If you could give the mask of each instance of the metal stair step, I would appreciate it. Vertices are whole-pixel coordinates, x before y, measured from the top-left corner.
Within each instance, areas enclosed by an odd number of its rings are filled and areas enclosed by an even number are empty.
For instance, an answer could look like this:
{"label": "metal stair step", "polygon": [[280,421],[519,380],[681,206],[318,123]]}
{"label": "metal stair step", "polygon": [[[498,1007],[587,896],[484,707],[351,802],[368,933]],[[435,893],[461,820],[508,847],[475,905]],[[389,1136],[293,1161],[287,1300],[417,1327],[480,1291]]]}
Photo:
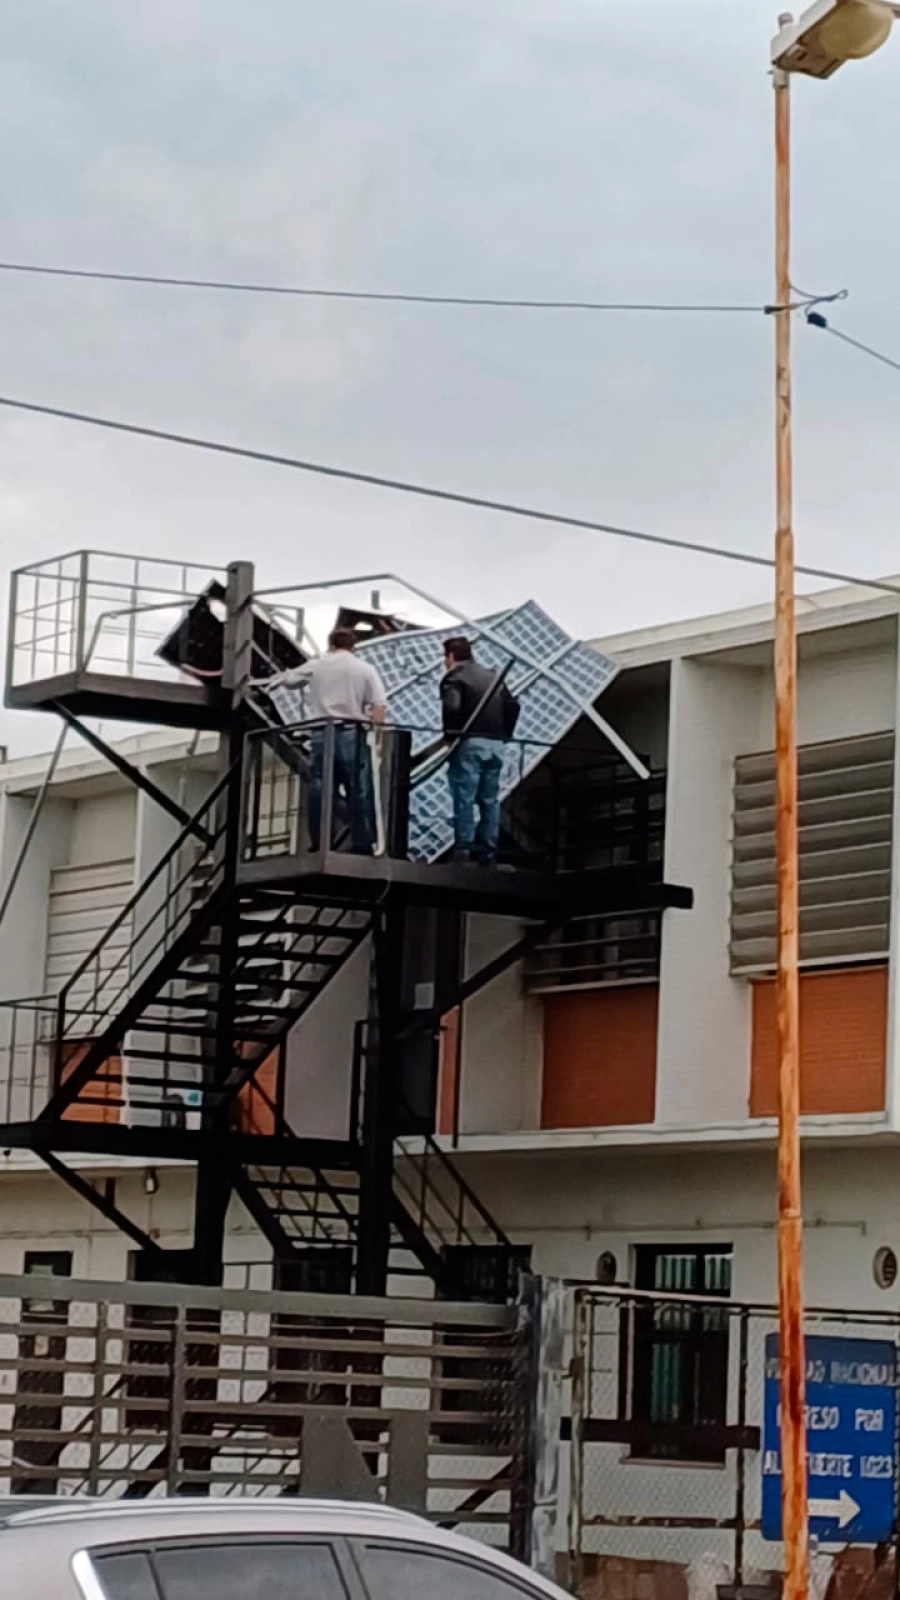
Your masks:
{"label": "metal stair step", "polygon": [[[215,1022],[205,1025],[180,1019],[174,1020],[168,1025],[152,1019],[134,1023],[128,1031],[129,1035],[142,1034],[164,1037],[168,1035],[187,1038],[210,1039],[217,1037],[217,1030]],[[271,1042],[273,1035],[269,1033],[252,1034],[241,1028],[241,1037],[244,1042],[265,1044]],[[126,1048],[126,1054],[133,1052]],[[166,1046],[162,1050],[166,1054]]]}
{"label": "metal stair step", "polygon": [[163,1051],[129,1047],[123,1050],[123,1054],[126,1060],[130,1059],[156,1061],[162,1065],[172,1062],[184,1064],[191,1064],[199,1068],[202,1064],[202,1059],[198,1053],[192,1053],[173,1051]]}
{"label": "metal stair step", "polygon": [[358,1189],[331,1185],[326,1189],[321,1189],[313,1183],[302,1185],[254,1180],[258,1189],[276,1198],[279,1204],[283,1195],[321,1194],[328,1199],[335,1197],[358,1198],[359,1193]]}
{"label": "metal stair step", "polygon": [[144,1076],[129,1072],[126,1081],[126,1086],[129,1090],[133,1088],[152,1089],[159,1095],[183,1091],[201,1094],[203,1106],[221,1097],[221,1091],[214,1090],[196,1079],[183,1080],[172,1076],[168,1072],[163,1076]]}

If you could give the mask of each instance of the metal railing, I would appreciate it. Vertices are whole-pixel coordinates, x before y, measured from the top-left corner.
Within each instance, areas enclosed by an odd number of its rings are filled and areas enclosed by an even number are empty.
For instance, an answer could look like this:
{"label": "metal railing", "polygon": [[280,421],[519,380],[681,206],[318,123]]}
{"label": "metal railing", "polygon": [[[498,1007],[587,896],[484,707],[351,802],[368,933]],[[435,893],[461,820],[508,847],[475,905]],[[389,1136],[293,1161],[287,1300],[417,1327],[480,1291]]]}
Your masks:
{"label": "metal railing", "polygon": [[526,991],[533,995],[592,989],[614,985],[657,981],[660,969],[662,913],[648,909],[627,914],[586,915],[573,918],[562,928],[550,930],[545,938],[533,946],[524,961],[523,978]]}
{"label": "metal railing", "polygon": [[[184,681],[177,649],[159,652],[205,595],[217,621],[224,626],[226,570],[200,564],[85,549],[22,567],[12,573],[7,646],[6,682],[9,689],[74,672],[91,672],[108,676],[167,682]],[[284,603],[252,602],[257,622],[254,644],[254,668],[273,673],[294,662],[289,647],[297,646],[303,635],[303,612]],[[266,647],[266,633],[279,638]],[[291,660],[279,659],[286,647]],[[203,680],[202,670],[192,675]]]}
{"label": "metal railing", "polygon": [[[436,727],[390,724],[374,730],[359,723],[308,721],[255,730],[248,738],[243,813],[242,860],[304,857],[323,847],[396,859],[439,860],[453,844],[452,803],[447,764],[455,744]],[[598,762],[595,746],[579,764],[577,748],[567,747],[565,770],[548,760],[557,747],[545,741],[516,738],[496,742],[501,758],[501,858],[517,866],[558,871],[615,868],[633,871],[651,883],[661,881],[665,801],[665,775],[639,780],[615,758]]]}
{"label": "metal railing", "polygon": [[[225,776],[193,815],[186,826],[63,985],[56,997],[0,1002],[0,1055],[7,1064],[5,1121],[30,1120],[45,1109],[51,1096],[63,1090],[68,1078],[77,1072],[94,1043],[112,1032],[129,1001],[149,980],[199,911],[211,914],[222,873],[220,846],[225,826],[222,799],[229,775]],[[116,1118],[127,1096],[120,1059],[113,1060],[124,1040],[125,1028],[110,1041],[104,1065],[100,1063],[89,1093],[79,1092],[80,1104]],[[168,1004],[163,993],[157,1004],[163,1007],[154,1024],[161,1034],[179,1031],[175,997]]]}
{"label": "metal railing", "polygon": [[[209,907],[222,880],[223,862],[220,847],[226,828],[224,797],[230,775],[226,773],[192,815],[188,823],[60,990],[57,1005],[57,1068],[61,1075],[66,1044],[73,1040],[92,1039],[114,1023],[126,1000],[155,968],[201,906]],[[133,940],[121,947],[116,937],[122,925],[132,927]]]}
{"label": "metal railing", "polygon": [[[514,1245],[432,1133],[424,1130],[394,1137],[393,1193],[426,1243],[439,1253],[464,1247],[493,1246],[499,1253],[515,1253]],[[351,1138],[361,1145],[368,1063],[371,1052],[377,1052],[378,1022],[363,1020],[356,1024],[351,1089]],[[401,1094],[397,1106],[398,1115],[419,1122]]]}
{"label": "metal railing", "polygon": [[[274,1167],[250,1163],[238,1183],[239,1192],[246,1193],[248,1183],[254,1192],[248,1196],[252,1213],[258,1205],[265,1207],[287,1243],[320,1243],[349,1242],[355,1237],[358,1220],[357,1208],[347,1204],[348,1192],[319,1169],[283,1163]],[[249,1082],[236,1103],[237,1121],[242,1131],[297,1139],[296,1135],[279,1106],[257,1077]]]}
{"label": "metal railing", "polygon": [[155,653],[176,624],[179,611],[188,609],[210,583],[224,584],[224,571],[192,564],[94,551],[78,551],[17,569],[12,575],[7,653],[7,686],[12,687],[88,668],[98,673],[174,679],[177,675]]}
{"label": "metal railing", "polygon": [[54,1083],[55,1035],[57,1004],[55,995],[0,1001],[0,1120],[5,1124],[31,1120],[46,1103]]}

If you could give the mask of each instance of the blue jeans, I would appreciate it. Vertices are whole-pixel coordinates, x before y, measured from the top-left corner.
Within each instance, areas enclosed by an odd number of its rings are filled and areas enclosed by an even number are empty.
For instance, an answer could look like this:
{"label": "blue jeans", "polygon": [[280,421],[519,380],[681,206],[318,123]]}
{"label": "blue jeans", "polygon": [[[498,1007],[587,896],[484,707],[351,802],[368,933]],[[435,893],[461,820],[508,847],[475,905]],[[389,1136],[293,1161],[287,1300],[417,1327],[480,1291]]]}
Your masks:
{"label": "blue jeans", "polygon": [[[375,836],[375,825],[371,765],[365,726],[361,724],[339,724],[334,727],[334,765],[331,838],[326,848],[334,848],[339,794],[343,795],[349,815],[352,851],[356,854],[371,855]],[[308,813],[311,849],[318,851],[321,841],[323,772],[326,735],[325,729],[317,729],[310,735],[312,762],[309,790]]]}
{"label": "blue jeans", "polygon": [[[500,785],[504,746],[500,741],[474,736],[463,737],[451,753],[448,762],[448,778],[453,804],[455,854],[459,857],[490,861],[497,857],[500,823]],[[476,806],[478,811],[477,830],[475,816]]]}

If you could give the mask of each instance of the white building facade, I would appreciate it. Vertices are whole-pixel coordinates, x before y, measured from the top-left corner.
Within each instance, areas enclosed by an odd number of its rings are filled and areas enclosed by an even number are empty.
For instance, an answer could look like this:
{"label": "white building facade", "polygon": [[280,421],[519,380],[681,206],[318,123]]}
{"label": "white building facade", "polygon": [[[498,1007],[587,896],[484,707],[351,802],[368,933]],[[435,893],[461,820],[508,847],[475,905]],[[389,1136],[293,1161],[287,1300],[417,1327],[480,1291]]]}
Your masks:
{"label": "white building facade", "polygon": [[[566,1277],[731,1293],[736,1298],[765,1302],[775,1296],[775,1135],[773,719],[770,618],[761,610],[600,641],[622,668],[603,711],[652,769],[665,806],[663,879],[692,888],[695,907],[654,917],[584,919],[500,975],[445,1022],[438,1125],[440,1137],[506,1234],[531,1249],[534,1269]],[[799,604],[802,1064],[807,1296],[810,1303],[891,1309],[900,1302],[900,1287],[880,1288],[873,1265],[878,1250],[897,1245],[900,1192],[895,898],[897,607],[891,596],[844,589]],[[154,801],[75,742],[59,761],[0,933],[0,1000],[52,996],[144,879],[178,827]],[[125,1277],[132,1244],[25,1152],[0,1153],[0,1271],[19,1272],[49,1260],[75,1276]],[[326,1135],[345,1116],[347,1029],[365,1009],[366,969],[363,949],[304,1018],[288,1055],[287,1103],[305,1107],[305,1133]],[[71,1161],[161,1246],[178,1247],[191,1231],[192,1179],[187,1168],[94,1156]],[[118,748],[189,810],[215,779],[215,737],[159,732],[124,740]],[[7,881],[25,834],[47,760],[26,758],[0,768],[0,881]],[[232,1280],[265,1284],[269,1251],[237,1201],[228,1217]],[[472,915],[466,936],[472,969],[510,938],[498,920]],[[0,1063],[0,1104],[16,1101],[10,1051]]]}

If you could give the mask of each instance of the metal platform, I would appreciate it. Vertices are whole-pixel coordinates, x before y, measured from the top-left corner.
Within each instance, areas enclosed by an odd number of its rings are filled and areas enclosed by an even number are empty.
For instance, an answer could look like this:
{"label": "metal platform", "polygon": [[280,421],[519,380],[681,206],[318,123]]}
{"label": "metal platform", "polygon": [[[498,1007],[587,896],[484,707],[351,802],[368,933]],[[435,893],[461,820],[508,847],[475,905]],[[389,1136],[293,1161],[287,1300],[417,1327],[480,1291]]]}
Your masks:
{"label": "metal platform", "polygon": [[74,716],[155,724],[193,730],[222,730],[227,721],[227,703],[217,689],[181,682],[147,682],[131,677],[81,670],[75,670],[7,689],[4,702],[9,709],[57,713],[62,709]]}
{"label": "metal platform", "polygon": [[[60,706],[73,715],[196,729],[225,729],[231,701],[221,690],[228,571],[194,564],[94,551],[78,551],[20,568],[11,577],[4,702],[11,709],[57,712]],[[303,622],[295,608],[262,604],[253,606],[253,641],[245,666],[251,676],[282,670],[304,659],[297,641]]]}
{"label": "metal platform", "polygon": [[379,857],[364,857],[336,851],[321,851],[245,862],[238,870],[240,885],[295,886],[304,903],[314,898],[329,904],[372,905],[390,901],[526,919],[550,919],[556,914],[574,915],[581,912],[626,914],[634,910],[691,909],[694,895],[689,888],[649,881],[642,871],[627,866],[556,872],[452,862],[434,864]]}

